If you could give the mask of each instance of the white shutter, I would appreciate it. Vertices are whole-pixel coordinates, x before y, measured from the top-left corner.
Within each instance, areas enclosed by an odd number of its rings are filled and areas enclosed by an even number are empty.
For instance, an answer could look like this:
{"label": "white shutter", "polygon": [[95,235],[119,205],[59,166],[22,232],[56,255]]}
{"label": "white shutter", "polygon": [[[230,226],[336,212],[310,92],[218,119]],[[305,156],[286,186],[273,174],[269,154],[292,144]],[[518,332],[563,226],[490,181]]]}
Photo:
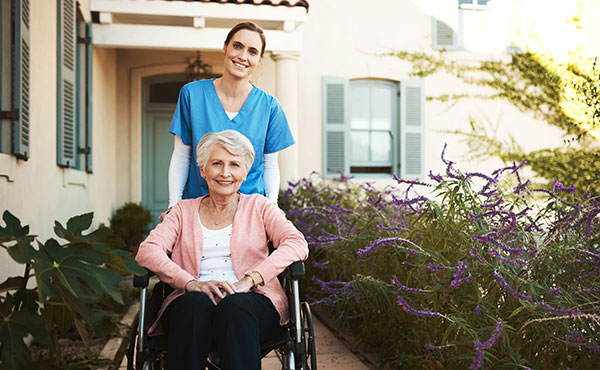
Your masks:
{"label": "white shutter", "polygon": [[57,160],[59,166],[74,167],[77,149],[76,144],[75,119],[76,111],[75,101],[76,77],[75,69],[76,57],[76,17],[75,0],[58,0],[58,21],[59,25],[58,44],[58,132],[57,152],[58,156]]}
{"label": "white shutter", "polygon": [[19,0],[15,2],[15,30],[14,79],[14,104],[13,109],[17,110],[19,114],[14,118],[13,125],[14,129],[13,146],[13,154],[19,158],[27,160],[29,158],[30,134],[30,49],[29,45],[30,33],[30,7],[29,0]]}
{"label": "white shutter", "polygon": [[424,103],[425,105],[424,80],[408,80],[401,82],[400,89],[400,150],[401,178],[406,179],[420,179],[424,178],[425,172],[424,166],[425,162],[424,154],[425,136]]}
{"label": "white shutter", "polygon": [[332,177],[337,175],[336,171],[340,171],[345,174],[349,174],[349,109],[349,100],[350,88],[348,79],[324,76],[322,82],[323,138],[323,177]]}

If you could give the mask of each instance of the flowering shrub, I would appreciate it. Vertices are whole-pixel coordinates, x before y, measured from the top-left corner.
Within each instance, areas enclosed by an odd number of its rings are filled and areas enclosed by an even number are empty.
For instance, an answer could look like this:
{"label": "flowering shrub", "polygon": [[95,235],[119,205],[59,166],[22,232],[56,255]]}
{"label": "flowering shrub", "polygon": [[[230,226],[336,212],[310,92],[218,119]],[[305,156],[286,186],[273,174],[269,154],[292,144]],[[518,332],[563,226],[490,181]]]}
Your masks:
{"label": "flowering shrub", "polygon": [[[394,179],[407,190],[388,187],[380,191],[368,183],[356,184],[342,176],[333,182],[322,182],[312,176],[290,185],[281,202],[288,216],[305,235],[311,247],[311,262],[307,266],[311,281],[310,298],[353,330],[364,343],[379,352],[382,364],[397,368],[447,368],[451,369],[516,368],[594,368],[600,357],[600,264],[599,201],[555,181],[552,191],[532,188],[518,173],[523,163],[504,167],[490,174],[462,172],[441,153],[447,172],[441,175],[430,173],[428,183]],[[419,188],[426,188],[428,196],[418,194]]]}

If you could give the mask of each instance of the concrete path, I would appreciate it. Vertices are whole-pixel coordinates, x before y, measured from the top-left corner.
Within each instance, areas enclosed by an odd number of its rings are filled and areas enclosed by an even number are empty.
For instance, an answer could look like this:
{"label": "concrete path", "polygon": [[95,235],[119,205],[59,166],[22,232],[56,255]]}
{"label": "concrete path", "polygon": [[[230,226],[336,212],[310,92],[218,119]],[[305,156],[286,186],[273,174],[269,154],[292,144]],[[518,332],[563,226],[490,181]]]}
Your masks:
{"label": "concrete path", "polygon": [[[341,342],[336,338],[330,330],[325,327],[313,314],[313,323],[315,332],[317,356],[317,364],[318,370],[369,370],[369,368],[362,362]],[[275,354],[272,352],[264,358],[262,362],[262,370],[277,370],[281,369],[281,365]],[[124,358],[119,370],[126,370],[126,358]]]}

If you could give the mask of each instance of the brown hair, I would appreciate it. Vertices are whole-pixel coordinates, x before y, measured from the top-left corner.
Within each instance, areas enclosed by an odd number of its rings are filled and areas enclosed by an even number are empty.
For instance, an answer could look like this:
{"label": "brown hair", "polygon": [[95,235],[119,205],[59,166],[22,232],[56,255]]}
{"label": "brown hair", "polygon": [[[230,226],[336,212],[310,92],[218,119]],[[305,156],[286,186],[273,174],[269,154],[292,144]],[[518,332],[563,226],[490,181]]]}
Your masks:
{"label": "brown hair", "polygon": [[228,45],[232,38],[238,31],[246,29],[247,30],[258,33],[261,40],[262,41],[261,56],[262,57],[264,53],[266,45],[266,40],[263,29],[255,23],[247,21],[249,22],[244,22],[236,24],[229,32],[225,40],[225,45]]}

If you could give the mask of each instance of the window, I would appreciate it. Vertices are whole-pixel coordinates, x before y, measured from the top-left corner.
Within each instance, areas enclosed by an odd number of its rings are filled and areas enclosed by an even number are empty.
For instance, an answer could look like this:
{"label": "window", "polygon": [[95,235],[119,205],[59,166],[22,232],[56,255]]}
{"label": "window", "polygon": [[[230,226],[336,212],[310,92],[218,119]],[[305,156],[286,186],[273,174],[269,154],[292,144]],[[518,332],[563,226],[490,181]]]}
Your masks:
{"label": "window", "polygon": [[433,48],[439,50],[446,49],[450,50],[475,49],[486,49],[489,45],[491,37],[499,32],[503,33],[494,21],[498,16],[489,13],[491,0],[458,0],[458,4],[455,2],[449,1],[442,4],[436,9],[436,13],[433,19],[433,31],[432,29]]}
{"label": "window", "polygon": [[346,79],[334,77],[323,77],[323,140],[324,154],[323,173],[327,176],[333,176],[340,172],[346,174],[380,174],[389,175],[396,172],[403,178],[423,178],[424,123],[423,118],[424,103],[423,84],[421,80],[403,81],[399,83],[377,80],[364,80],[350,81]]}
{"label": "window", "polygon": [[29,103],[29,0],[2,0],[0,8],[0,25],[1,29],[0,44],[0,84],[2,92],[0,98],[0,153],[12,154],[21,159],[27,160],[29,156],[29,126],[30,120]]}
{"label": "window", "polygon": [[80,11],[76,6],[75,0],[60,0],[58,4],[58,22],[59,26],[58,43],[58,89],[57,164],[62,167],[85,170],[90,173],[92,172],[92,142],[91,138],[92,118],[91,114],[92,62],[91,25],[85,22]]}

